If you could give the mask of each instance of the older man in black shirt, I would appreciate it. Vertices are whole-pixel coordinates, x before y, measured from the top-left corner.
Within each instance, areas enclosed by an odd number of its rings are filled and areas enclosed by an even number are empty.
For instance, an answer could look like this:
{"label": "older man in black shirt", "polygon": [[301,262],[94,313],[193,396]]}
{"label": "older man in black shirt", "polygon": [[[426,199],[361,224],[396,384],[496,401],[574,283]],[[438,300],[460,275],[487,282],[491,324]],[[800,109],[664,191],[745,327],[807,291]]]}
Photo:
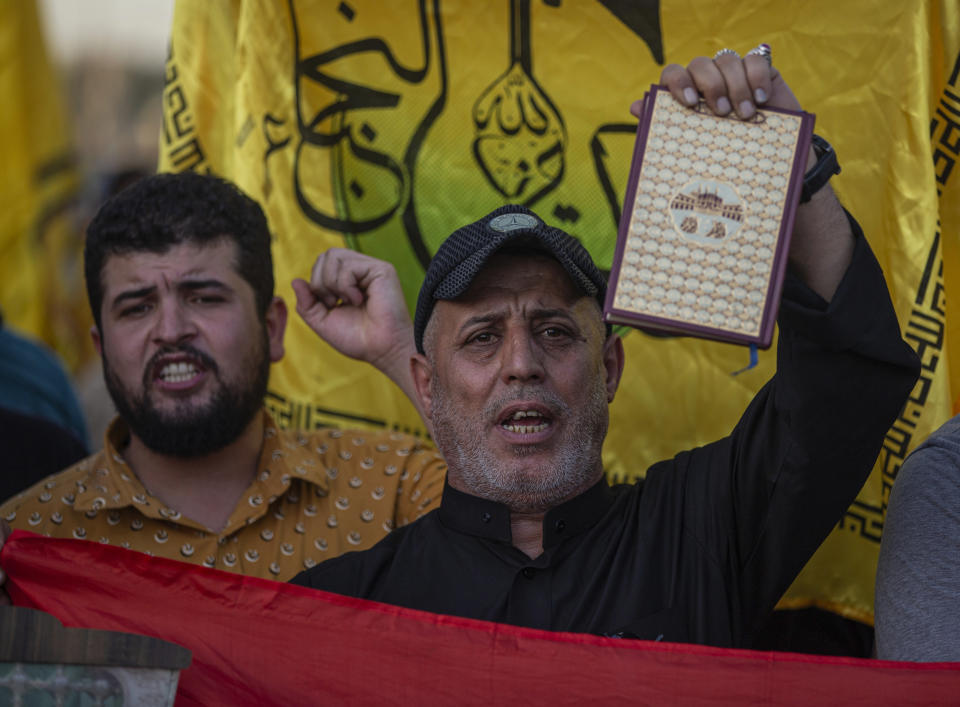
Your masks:
{"label": "older man in black shirt", "polygon": [[[919,362],[902,339],[881,272],[861,232],[823,183],[798,211],[781,311],[777,374],[756,396],[729,437],[652,466],[640,484],[609,487],[603,477],[601,448],[624,361],[622,343],[600,320],[605,280],[580,244],[523,207],[506,206],[453,234],[440,248],[428,269],[415,316],[416,355],[411,366],[417,397],[449,466],[441,509],[390,535],[369,551],[341,556],[300,574],[295,583],[429,611],[548,629],[730,646],[743,646],[854,497],[869,472],[886,431],[916,380]],[[679,100],[692,104],[699,91],[715,111],[750,118],[756,98],[773,107],[800,108],[786,85],[762,57],[726,55],[666,68],[661,80]],[[808,170],[823,156],[810,152]]]}

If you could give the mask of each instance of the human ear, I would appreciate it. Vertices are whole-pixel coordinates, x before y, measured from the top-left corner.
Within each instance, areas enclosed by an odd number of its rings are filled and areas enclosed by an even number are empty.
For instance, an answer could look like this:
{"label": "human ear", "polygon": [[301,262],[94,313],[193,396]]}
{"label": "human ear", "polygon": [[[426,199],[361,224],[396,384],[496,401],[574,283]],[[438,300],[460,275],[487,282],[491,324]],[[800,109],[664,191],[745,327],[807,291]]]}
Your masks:
{"label": "human ear", "polygon": [[417,353],[412,356],[410,362],[412,376],[419,406],[426,421],[430,421],[432,410],[432,402],[431,383],[433,375],[433,371],[432,366],[424,355]]}
{"label": "human ear", "polygon": [[283,343],[288,313],[286,305],[283,299],[279,297],[274,297],[269,304],[264,318],[268,339],[270,362],[276,362],[282,359],[285,352]]}
{"label": "human ear", "polygon": [[100,332],[95,324],[90,326],[90,333],[94,348],[101,357],[103,355],[102,346],[102,340]]}
{"label": "human ear", "polygon": [[613,401],[621,379],[625,363],[625,355],[622,340],[617,334],[612,333],[606,339],[603,350],[603,361],[605,368],[605,380],[608,403]]}

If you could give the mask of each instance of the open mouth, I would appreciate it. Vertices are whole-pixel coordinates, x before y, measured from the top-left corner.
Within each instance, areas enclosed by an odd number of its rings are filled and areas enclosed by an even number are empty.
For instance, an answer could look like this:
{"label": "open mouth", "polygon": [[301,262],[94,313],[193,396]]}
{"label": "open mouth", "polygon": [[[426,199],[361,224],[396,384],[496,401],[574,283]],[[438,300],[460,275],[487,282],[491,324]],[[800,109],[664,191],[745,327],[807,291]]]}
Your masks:
{"label": "open mouth", "polygon": [[[179,352],[177,353],[166,353],[156,356],[156,360],[148,370],[152,372],[152,381],[170,390],[191,388],[210,368],[201,356],[191,355],[187,353]],[[145,381],[146,385],[150,385],[149,381]]]}
{"label": "open mouth", "polygon": [[157,377],[165,383],[180,383],[190,380],[196,376],[200,371],[199,367],[192,361],[180,361],[176,362],[169,362],[161,366]]}
{"label": "open mouth", "polygon": [[532,409],[521,409],[513,412],[500,422],[501,427],[510,432],[521,434],[533,434],[546,430],[552,422],[550,418],[540,411]]}

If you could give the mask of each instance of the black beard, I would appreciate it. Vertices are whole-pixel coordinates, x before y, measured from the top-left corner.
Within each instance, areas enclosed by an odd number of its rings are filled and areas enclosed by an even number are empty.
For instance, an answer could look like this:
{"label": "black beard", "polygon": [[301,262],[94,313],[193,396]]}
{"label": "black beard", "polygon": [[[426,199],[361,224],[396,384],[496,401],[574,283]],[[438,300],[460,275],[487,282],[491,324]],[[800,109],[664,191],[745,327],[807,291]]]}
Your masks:
{"label": "black beard", "polygon": [[171,413],[160,413],[145,392],[139,396],[130,394],[116,376],[104,355],[103,362],[104,377],[107,388],[121,418],[146,447],[158,454],[187,458],[204,456],[222,449],[237,440],[262,407],[268,384],[270,363],[266,353],[267,341],[264,332],[259,360],[252,377],[232,386],[227,385],[221,380],[216,362],[208,356],[187,344],[159,352],[146,367],[142,391],[149,390],[156,357],[178,351],[187,353],[199,359],[220,384],[211,400],[201,408],[187,404]]}

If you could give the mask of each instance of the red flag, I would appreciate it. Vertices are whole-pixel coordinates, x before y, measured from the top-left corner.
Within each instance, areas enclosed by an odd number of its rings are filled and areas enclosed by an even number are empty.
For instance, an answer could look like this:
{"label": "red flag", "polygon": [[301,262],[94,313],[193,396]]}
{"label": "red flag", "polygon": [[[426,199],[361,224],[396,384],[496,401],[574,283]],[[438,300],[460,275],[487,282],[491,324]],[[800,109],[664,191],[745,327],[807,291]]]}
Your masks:
{"label": "red flag", "polygon": [[537,630],[421,612],[177,562],[88,541],[50,539],[16,530],[3,547],[0,562],[8,576],[6,587],[15,604],[45,610],[67,625],[148,634],[183,645],[193,651],[193,662],[181,675],[176,705],[425,704],[493,705],[517,701],[531,704],[627,701],[642,704],[736,703],[741,705],[876,704],[925,704],[954,702],[960,694],[960,663],[919,664],[746,651],[618,639]]}

